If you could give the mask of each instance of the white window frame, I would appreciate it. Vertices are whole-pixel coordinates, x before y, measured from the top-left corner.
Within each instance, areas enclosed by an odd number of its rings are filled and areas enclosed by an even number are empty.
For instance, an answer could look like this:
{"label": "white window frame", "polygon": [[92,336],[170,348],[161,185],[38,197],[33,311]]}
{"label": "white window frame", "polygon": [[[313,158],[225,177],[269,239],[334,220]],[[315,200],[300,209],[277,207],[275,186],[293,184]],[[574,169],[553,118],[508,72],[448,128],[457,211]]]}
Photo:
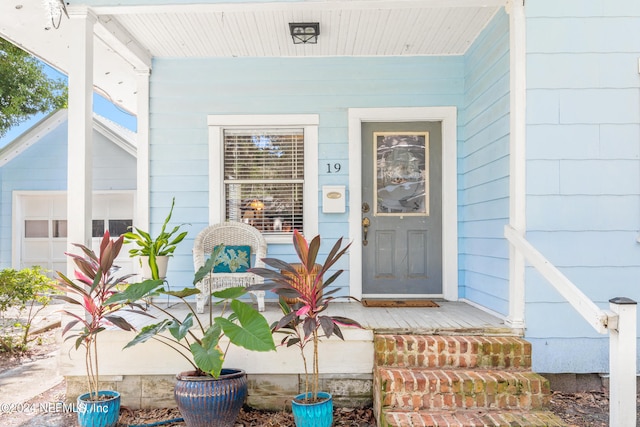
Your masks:
{"label": "white window frame", "polygon": [[[318,185],[318,133],[319,115],[292,114],[294,115],[209,115],[207,121],[209,132],[209,224],[216,224],[225,221],[224,160],[224,129],[284,128],[289,127],[304,128],[304,184],[303,211],[304,233],[307,238],[317,236],[318,226],[319,192]],[[290,244],[292,240],[290,235],[264,235],[268,243]]]}

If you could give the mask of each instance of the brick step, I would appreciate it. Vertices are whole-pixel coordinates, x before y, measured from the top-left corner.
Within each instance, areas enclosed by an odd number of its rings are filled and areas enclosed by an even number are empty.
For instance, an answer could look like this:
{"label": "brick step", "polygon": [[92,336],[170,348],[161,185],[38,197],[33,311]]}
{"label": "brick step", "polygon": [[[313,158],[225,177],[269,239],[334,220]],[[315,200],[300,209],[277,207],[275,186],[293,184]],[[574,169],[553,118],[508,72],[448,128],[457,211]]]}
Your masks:
{"label": "brick step", "polygon": [[374,403],[377,407],[398,410],[445,409],[449,410],[462,409],[495,409],[542,410],[548,407],[550,392],[549,383],[544,377],[532,372],[484,370],[460,370],[414,369],[377,367],[374,378]]}
{"label": "brick step", "polygon": [[395,411],[387,412],[379,424],[382,427],[407,427],[418,426],[423,427],[452,426],[465,427],[506,427],[525,426],[532,427],[544,426],[555,427],[567,427],[567,424],[551,412],[543,411],[533,411],[529,412],[515,411],[504,412],[496,411],[477,411],[421,411],[417,412]]}
{"label": "brick step", "polygon": [[521,338],[500,336],[493,337],[481,336],[446,336],[424,335],[375,335],[375,359],[378,366],[450,368],[494,368],[520,370],[528,370],[531,366],[531,344]]}

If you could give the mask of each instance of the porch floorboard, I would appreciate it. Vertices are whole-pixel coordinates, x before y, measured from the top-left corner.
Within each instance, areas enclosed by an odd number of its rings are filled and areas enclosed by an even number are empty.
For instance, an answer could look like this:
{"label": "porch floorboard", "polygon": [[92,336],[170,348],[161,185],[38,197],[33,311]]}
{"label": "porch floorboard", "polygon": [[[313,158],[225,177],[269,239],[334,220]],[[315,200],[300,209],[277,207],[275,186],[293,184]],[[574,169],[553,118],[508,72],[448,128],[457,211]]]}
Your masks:
{"label": "porch floorboard", "polygon": [[[440,307],[365,307],[357,302],[333,302],[328,310],[329,314],[342,316],[356,320],[366,329],[375,333],[434,334],[500,335],[515,335],[514,331],[505,325],[504,320],[464,302],[437,301]],[[282,315],[276,302],[267,302],[264,314],[269,322],[277,320]],[[188,313],[183,304],[169,304],[169,310],[180,319]],[[149,319],[144,316],[136,316],[132,321],[141,327],[140,322],[147,323],[153,323],[158,320]],[[198,315],[204,322],[208,322],[208,308],[204,308],[206,313]],[[219,312],[219,307],[214,306],[214,315]],[[151,310],[159,319],[164,316]]]}
{"label": "porch floorboard", "polygon": [[346,303],[334,304],[329,308],[336,311],[340,309],[340,314],[359,321],[364,328],[371,330],[375,333],[443,334],[513,334],[512,329],[507,327],[503,320],[468,304],[463,302],[438,301],[439,307],[365,307],[358,303]]}

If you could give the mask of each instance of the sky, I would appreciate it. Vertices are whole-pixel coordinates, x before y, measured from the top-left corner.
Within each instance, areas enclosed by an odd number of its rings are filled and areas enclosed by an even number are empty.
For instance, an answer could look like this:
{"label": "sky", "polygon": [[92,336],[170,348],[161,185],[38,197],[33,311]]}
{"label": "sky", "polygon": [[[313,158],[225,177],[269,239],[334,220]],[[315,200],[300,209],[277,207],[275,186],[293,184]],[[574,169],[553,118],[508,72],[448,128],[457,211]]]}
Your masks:
{"label": "sky", "polygon": [[[115,105],[103,97],[94,93],[93,101],[94,107],[94,112],[111,120],[130,130],[136,131],[137,121],[135,116],[127,112],[120,109]],[[48,114],[38,114],[8,130],[4,137],[0,138],[0,148],[5,146],[26,131],[40,120]],[[67,81],[67,76],[42,62],[45,73],[51,78]]]}

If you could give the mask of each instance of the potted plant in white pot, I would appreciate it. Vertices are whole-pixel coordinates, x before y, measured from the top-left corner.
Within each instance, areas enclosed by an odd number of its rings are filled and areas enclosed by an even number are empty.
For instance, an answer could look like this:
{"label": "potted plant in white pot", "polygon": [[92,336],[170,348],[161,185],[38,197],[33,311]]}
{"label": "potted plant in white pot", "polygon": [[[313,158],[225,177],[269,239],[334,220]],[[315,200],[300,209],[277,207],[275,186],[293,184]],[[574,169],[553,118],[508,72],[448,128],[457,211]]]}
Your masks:
{"label": "potted plant in white pot", "polygon": [[125,283],[131,274],[115,278],[114,274],[118,267],[112,264],[123,246],[123,236],[112,241],[107,230],[101,241],[99,255],[83,245],[73,244],[82,250],[84,255],[65,253],[76,263],[75,281],[57,271],[58,278],[54,286],[65,294],[53,296],[70,304],[70,308],[61,311],[71,319],[64,327],[62,334],[67,339],[75,339],[75,349],[84,348],[86,375],[88,392],[78,397],[78,422],[81,427],[112,427],[116,425],[119,415],[120,395],[117,391],[101,390],[99,382],[98,335],[109,327],[114,326],[129,331],[135,330],[133,326],[116,312],[123,310],[144,314],[146,309],[135,302],[109,302],[108,299],[118,294],[117,286]]}
{"label": "potted plant in white pot", "polygon": [[[331,316],[325,313],[338,288],[325,292],[326,288],[344,271],[340,269],[325,280],[324,276],[329,270],[348,249],[350,244],[342,248],[342,237],[335,243],[323,264],[315,263],[322,240],[317,235],[309,244],[298,231],[294,229],[293,244],[300,262],[295,265],[275,258],[263,258],[265,264],[276,269],[254,268],[248,270],[273,282],[268,284],[252,286],[247,289],[270,289],[280,296],[280,306],[284,316],[272,326],[273,332],[283,333],[282,345],[299,347],[305,371],[305,392],[298,395],[292,400],[292,409],[296,426],[301,427],[330,427],[333,421],[333,405],[331,393],[319,391],[319,346],[320,338],[329,338],[334,335],[344,340],[340,326],[362,327],[354,320],[340,316]],[[310,342],[313,348],[312,375],[310,376],[305,352],[305,348]],[[344,298],[358,300],[349,296]]]}
{"label": "potted plant in white pot", "polygon": [[[127,348],[154,339],[170,347],[177,352],[188,362],[192,369],[178,374],[174,394],[179,409],[187,425],[191,427],[232,427],[247,396],[248,388],[245,370],[223,368],[227,351],[232,344],[254,351],[273,351],[275,347],[269,324],[262,314],[247,303],[239,299],[247,293],[245,287],[234,287],[211,293],[220,300],[214,305],[222,307],[219,315],[213,316],[213,304],[209,304],[209,316],[208,323],[201,321],[186,298],[199,293],[199,289],[192,287],[176,291],[165,291],[162,280],[148,280],[141,283],[132,284],[120,294],[114,297],[110,302],[130,302],[156,294],[168,295],[182,300],[190,312],[182,319],[150,300],[150,304],[165,315],[164,319],[157,323],[144,327],[136,337],[124,347]],[[224,246],[217,246],[205,264],[194,276],[194,285],[213,272],[213,267]]]}
{"label": "potted plant in white pot", "polygon": [[172,215],[175,203],[175,198],[173,198],[170,211],[164,221],[159,234],[154,238],[147,232],[136,227],[132,227],[132,230],[124,234],[126,244],[132,243],[137,245],[138,247],[130,249],[129,253],[131,257],[140,257],[140,263],[142,267],[142,277],[148,279],[164,279],[166,275],[168,260],[173,254],[178,244],[189,234],[185,231],[177,234],[182,226],[187,224],[181,224],[176,226],[167,232],[167,227]]}

